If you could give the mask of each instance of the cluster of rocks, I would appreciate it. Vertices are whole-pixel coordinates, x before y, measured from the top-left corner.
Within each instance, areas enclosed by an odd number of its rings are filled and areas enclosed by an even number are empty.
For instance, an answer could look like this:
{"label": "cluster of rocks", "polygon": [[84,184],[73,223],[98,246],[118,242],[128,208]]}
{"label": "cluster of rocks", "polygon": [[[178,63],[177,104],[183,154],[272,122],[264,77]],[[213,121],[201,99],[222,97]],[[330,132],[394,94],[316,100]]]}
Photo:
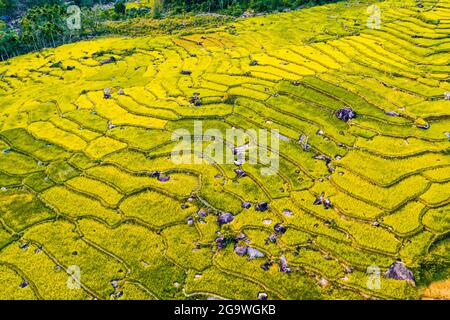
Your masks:
{"label": "cluster of rocks", "polygon": [[277,235],[281,235],[285,233],[286,233],[287,229],[285,226],[279,223],[274,226],[274,230]]}
{"label": "cluster of rocks", "polygon": [[100,65],[104,65],[113,63],[117,62],[116,58],[113,56],[110,57],[110,58],[100,61]]}
{"label": "cluster of rocks", "polygon": [[304,151],[308,151],[310,149],[310,145],[308,143],[309,137],[304,134],[302,134],[299,138],[299,143],[302,147]]}
{"label": "cluster of rocks", "polygon": [[194,93],[190,99],[189,98],[189,103],[193,104],[195,106],[201,106],[202,103],[200,97],[200,93]]}
{"label": "cluster of rocks", "polygon": [[252,10],[247,10],[249,11],[245,11],[241,16],[241,18],[250,18],[255,16],[255,12]]}
{"label": "cluster of rocks", "polygon": [[215,242],[218,250],[224,249],[230,241],[231,240],[227,239],[223,236],[220,236],[216,238]]}
{"label": "cluster of rocks", "polygon": [[[253,247],[247,245],[246,243],[250,242],[250,239],[244,233],[240,233],[233,238],[228,238],[222,235],[218,236],[215,241],[218,250],[222,250],[229,244],[234,243],[234,251],[237,255],[242,257],[247,256],[249,260],[265,257],[264,253]],[[244,244],[241,243],[244,242]]]}
{"label": "cluster of rocks", "polygon": [[356,117],[356,113],[349,107],[344,107],[346,108],[342,108],[335,111],[337,112],[335,113],[337,118],[345,122],[347,122],[352,119]]}
{"label": "cluster of rocks", "polygon": [[162,175],[160,171],[154,171],[148,174],[150,177],[155,178],[160,182],[168,182],[170,180],[170,176],[166,175]]}
{"label": "cluster of rocks", "polygon": [[270,234],[268,238],[268,241],[275,243],[277,242],[277,238],[285,233],[286,233],[287,229],[285,226],[279,223],[277,223],[274,227],[274,233]]}
{"label": "cluster of rocks", "polygon": [[325,198],[325,194],[323,191],[316,199],[313,204],[316,205],[324,205],[325,209],[333,208],[332,207],[333,205],[329,199]]}

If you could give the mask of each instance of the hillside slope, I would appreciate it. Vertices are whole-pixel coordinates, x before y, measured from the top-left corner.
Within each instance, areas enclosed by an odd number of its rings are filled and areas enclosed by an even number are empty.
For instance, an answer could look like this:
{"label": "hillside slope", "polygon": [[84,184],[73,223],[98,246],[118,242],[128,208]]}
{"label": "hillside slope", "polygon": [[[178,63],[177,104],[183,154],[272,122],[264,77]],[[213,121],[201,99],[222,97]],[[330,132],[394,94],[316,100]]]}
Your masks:
{"label": "hillside slope", "polygon": [[[189,35],[130,38],[108,38],[76,43],[14,58],[0,65],[0,277],[6,288],[0,292],[0,298],[35,299],[181,299],[192,297],[255,299],[265,292],[269,299],[349,299],[372,298],[405,299],[418,298],[421,291],[410,282],[383,277],[387,269],[399,259],[420,279],[421,265],[433,244],[449,235],[450,227],[450,155],[450,103],[444,96],[450,89],[450,0],[436,1],[388,1],[377,3],[381,13],[380,29],[366,27],[368,3],[342,3],[240,20],[233,24]],[[216,163],[174,164],[169,155],[174,145],[170,138],[175,129],[191,129],[197,119],[205,129],[277,129],[280,133],[280,167],[275,176],[262,176],[258,166],[242,164],[246,177],[237,177],[237,165]],[[336,117],[336,111],[350,106],[357,116],[345,123]],[[236,255],[233,240],[237,246],[257,249],[264,257]],[[68,275],[81,271],[81,290],[74,290],[67,285]],[[219,226],[215,219],[225,211],[236,215],[230,224]],[[436,255],[445,266],[450,260],[447,246]],[[332,204],[332,208],[313,204],[322,193]],[[274,242],[268,239],[279,223],[286,227],[285,233],[279,231]],[[257,211],[254,204],[268,202],[269,210]],[[286,260],[292,272],[280,272]],[[104,99],[105,88],[111,88],[111,99]],[[242,209],[242,202],[252,202],[252,208]],[[168,181],[154,177],[155,173],[170,177]]]}

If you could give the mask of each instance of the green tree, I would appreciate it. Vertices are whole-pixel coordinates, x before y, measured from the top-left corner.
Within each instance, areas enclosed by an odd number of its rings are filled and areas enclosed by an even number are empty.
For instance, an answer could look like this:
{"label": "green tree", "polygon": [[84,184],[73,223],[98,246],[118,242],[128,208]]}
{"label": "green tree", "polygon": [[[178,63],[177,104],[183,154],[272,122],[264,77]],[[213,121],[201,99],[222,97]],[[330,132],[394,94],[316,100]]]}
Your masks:
{"label": "green tree", "polygon": [[7,14],[16,7],[16,1],[14,0],[0,0],[0,14]]}
{"label": "green tree", "polygon": [[163,6],[162,1],[163,0],[153,0],[152,9],[152,17],[156,19],[162,18],[161,17],[161,11]]}
{"label": "green tree", "polygon": [[116,14],[120,15],[124,15],[126,13],[126,9],[125,2],[124,0],[117,0],[114,6],[114,10]]}

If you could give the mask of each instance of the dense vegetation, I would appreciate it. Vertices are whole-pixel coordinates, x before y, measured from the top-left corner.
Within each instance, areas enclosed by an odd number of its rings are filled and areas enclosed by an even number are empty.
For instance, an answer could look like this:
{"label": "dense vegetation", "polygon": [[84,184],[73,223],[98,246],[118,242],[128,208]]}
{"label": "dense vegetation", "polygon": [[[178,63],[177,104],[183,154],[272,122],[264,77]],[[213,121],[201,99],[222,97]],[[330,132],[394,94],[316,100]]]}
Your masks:
{"label": "dense vegetation", "polygon": [[[69,2],[58,0],[45,1],[39,0],[18,1],[14,0],[0,0],[0,14],[5,14],[4,19],[9,20],[13,18],[18,19],[13,23],[4,24],[0,23],[0,59],[4,60],[9,57],[24,53],[58,45],[95,36],[120,33],[124,30],[123,25],[126,20],[128,36],[138,35],[156,30],[163,30],[167,32],[193,25],[220,25],[230,20],[224,17],[210,16],[197,17],[193,16],[186,16],[186,13],[211,13],[215,12],[227,15],[238,16],[249,10],[257,12],[267,12],[284,9],[295,9],[301,6],[309,6],[334,1],[332,0],[284,0],[264,1],[260,0],[242,1],[184,1],[160,0],[129,2],[118,0],[112,6],[106,7],[96,6],[102,1],[96,0],[77,0]],[[81,29],[73,30],[68,29],[66,21],[70,15],[67,11],[67,7],[72,4],[82,7],[81,18]],[[148,21],[160,18],[164,16],[170,21],[163,22],[153,21],[150,28]],[[147,20],[143,28],[141,19]],[[139,28],[136,32],[135,27]]]}
{"label": "dense vegetation", "polygon": [[309,6],[329,3],[337,0],[328,0],[218,0],[194,0],[190,1],[180,0],[164,0],[164,6],[165,8],[176,13],[189,12],[217,12],[234,15],[240,15],[248,10],[253,10],[256,12],[269,12],[277,10],[290,9],[296,9],[303,6]]}

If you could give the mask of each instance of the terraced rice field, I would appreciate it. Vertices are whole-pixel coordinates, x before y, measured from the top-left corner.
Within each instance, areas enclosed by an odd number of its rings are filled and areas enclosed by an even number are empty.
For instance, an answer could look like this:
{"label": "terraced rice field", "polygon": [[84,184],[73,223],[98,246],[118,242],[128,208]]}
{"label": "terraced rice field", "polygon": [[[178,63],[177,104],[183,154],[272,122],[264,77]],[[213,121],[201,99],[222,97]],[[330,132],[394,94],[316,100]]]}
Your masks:
{"label": "terraced rice field", "polygon": [[[380,30],[366,27],[368,2],[344,2],[286,13],[251,18],[200,33],[140,38],[108,38],[76,43],[14,58],[0,65],[0,274],[2,299],[178,299],[207,298],[257,299],[263,292],[271,299],[361,299],[366,298],[418,299],[423,291],[409,282],[383,277],[386,270],[399,258],[417,277],[422,261],[432,253],[450,261],[448,237],[450,229],[450,158],[449,154],[450,104],[443,93],[450,91],[450,0],[416,1],[377,2],[382,14]],[[280,133],[280,168],[276,175],[264,177],[256,167],[244,163],[245,177],[236,177],[237,166],[212,163],[175,165],[170,159],[172,131],[181,128],[192,128],[194,120],[201,120],[204,128],[278,129]],[[376,265],[381,274],[379,287],[368,286],[367,268]],[[347,123],[336,118],[336,110],[350,106],[358,115]],[[76,265],[81,271],[81,289],[75,290],[66,284]],[[448,282],[443,281],[426,291],[426,297],[449,292]],[[230,224],[218,225],[216,217],[228,211],[236,217]],[[280,222],[287,230],[272,242],[269,237]],[[312,204],[322,193],[332,204],[332,208]],[[234,253],[234,244],[253,248],[244,257]],[[263,212],[255,210],[256,203],[267,202],[270,208]],[[291,272],[280,272],[279,262],[287,261]],[[163,182],[151,175],[157,171],[171,179]],[[104,88],[111,88],[111,99],[104,99]],[[201,99],[198,105],[191,104],[193,95]],[[252,202],[251,208],[243,209],[242,202]],[[114,63],[101,63],[114,56]]]}

